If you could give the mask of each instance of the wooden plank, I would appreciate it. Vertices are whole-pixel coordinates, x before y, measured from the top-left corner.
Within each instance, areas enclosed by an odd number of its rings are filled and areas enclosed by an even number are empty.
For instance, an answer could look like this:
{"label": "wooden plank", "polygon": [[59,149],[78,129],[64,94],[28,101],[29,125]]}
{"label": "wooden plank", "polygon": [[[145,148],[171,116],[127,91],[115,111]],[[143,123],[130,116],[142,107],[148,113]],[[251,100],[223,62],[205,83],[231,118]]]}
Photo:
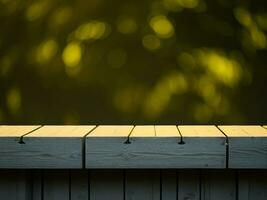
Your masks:
{"label": "wooden plank", "polygon": [[267,169],[267,130],[260,126],[253,125],[251,126],[218,126],[228,137],[229,145],[229,168],[262,168]]}
{"label": "wooden plank", "polygon": [[124,182],[123,171],[121,170],[91,170],[90,173],[90,200],[111,200],[109,199],[123,200],[124,198],[124,193],[123,188],[124,190],[124,185],[123,180]]}
{"label": "wooden plank", "polygon": [[126,170],[126,175],[125,200],[160,200],[160,181],[159,170]]}
{"label": "wooden plank", "polygon": [[71,200],[87,200],[89,199],[88,195],[89,185],[88,174],[88,170],[83,170],[80,169],[76,170],[71,170]]}
{"label": "wooden plank", "polygon": [[31,195],[30,186],[29,178],[28,180],[27,173],[23,170],[0,170],[0,199],[15,200],[25,200],[30,199]]}
{"label": "wooden plank", "polygon": [[226,168],[226,138],[221,131],[214,126],[209,125],[193,126],[185,125],[177,126],[182,136],[184,144],[180,145],[182,149],[181,151],[181,155],[179,155],[181,159],[184,164],[184,168]]}
{"label": "wooden plank", "polygon": [[239,200],[266,200],[267,198],[267,174],[266,170],[239,170],[238,177],[238,182],[239,180],[238,187],[238,193]]}
{"label": "wooden plank", "polygon": [[195,170],[197,169],[192,170],[188,169],[183,169],[178,171],[178,199],[198,200],[200,199],[200,170]]}
{"label": "wooden plank", "polygon": [[31,186],[32,184],[31,191],[32,196],[31,200],[42,200],[43,191],[42,190],[42,184],[43,170],[37,169],[33,169],[35,170],[30,170],[31,176]]}
{"label": "wooden plank", "polygon": [[19,154],[21,145],[17,143],[19,143],[21,137],[26,134],[40,127],[41,126],[19,126],[1,125],[0,128],[0,168],[15,168],[16,163],[18,162],[17,158],[17,154],[18,152]]}
{"label": "wooden plank", "polygon": [[125,157],[125,166],[128,168],[173,168],[184,167],[183,163],[179,160],[181,151],[180,145],[178,143],[180,140],[180,135],[176,127],[177,126],[135,126],[129,138],[130,144],[127,145],[124,152]]}
{"label": "wooden plank", "polygon": [[127,166],[127,162],[128,157],[127,150],[128,145],[124,143],[127,141],[127,140],[130,133],[134,126],[118,126],[112,125],[114,126],[99,126],[86,137],[86,168],[122,168]]}
{"label": "wooden plank", "polygon": [[[2,159],[0,161],[0,168],[82,168],[82,158],[83,140],[83,136],[87,134],[91,130],[96,126],[44,126],[26,135],[22,139],[23,143],[18,143],[18,137],[15,133],[16,131],[20,136],[26,132],[19,129],[15,131],[12,130],[12,137],[0,137],[0,155]],[[33,129],[37,127],[35,126],[26,130],[28,131]]]}
{"label": "wooden plank", "polygon": [[177,174],[176,170],[172,169],[163,169],[165,170],[161,170],[161,180],[162,200],[176,200],[177,198]]}
{"label": "wooden plank", "polygon": [[202,178],[201,193],[201,199],[204,200],[215,200],[213,199],[220,200],[236,200],[236,190],[235,173],[234,171],[226,170],[204,170],[201,177]]}
{"label": "wooden plank", "polygon": [[25,134],[26,134],[42,126],[38,125],[0,125],[0,139],[6,138],[10,138],[17,139],[16,141],[18,141],[18,137],[19,138]]}
{"label": "wooden plank", "polygon": [[57,200],[61,199],[64,200],[68,200],[70,199],[69,192],[70,185],[69,180],[69,170],[45,170],[44,174],[43,193],[43,200]]}

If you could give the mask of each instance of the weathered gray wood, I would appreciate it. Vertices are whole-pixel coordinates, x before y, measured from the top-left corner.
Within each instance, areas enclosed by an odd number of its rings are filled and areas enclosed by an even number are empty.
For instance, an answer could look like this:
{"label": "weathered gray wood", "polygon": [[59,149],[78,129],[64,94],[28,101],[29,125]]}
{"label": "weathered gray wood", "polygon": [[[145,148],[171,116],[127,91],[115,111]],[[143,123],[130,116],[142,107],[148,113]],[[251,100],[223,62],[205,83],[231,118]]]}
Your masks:
{"label": "weathered gray wood", "polygon": [[229,145],[229,168],[260,168],[267,169],[267,130],[260,126],[218,126],[228,137]]}
{"label": "weathered gray wood", "polygon": [[195,170],[197,169],[191,170],[188,169],[178,170],[178,188],[177,186],[178,194],[178,199],[187,200],[199,200],[200,198],[200,182],[201,184],[200,175],[200,170]]}
{"label": "weathered gray wood", "polygon": [[95,130],[90,133],[86,138],[86,168],[122,168],[128,166],[127,164],[128,157],[127,150],[128,144],[125,144],[131,131],[134,126],[98,126]]}
{"label": "weathered gray wood", "polygon": [[31,174],[31,179],[32,189],[31,187],[32,200],[42,200],[42,182],[43,170],[37,169],[33,170],[29,170]]}
{"label": "weathered gray wood", "polygon": [[238,194],[239,200],[266,200],[267,198],[267,171],[265,170],[239,170],[238,175],[238,182],[239,180],[238,187]]}
{"label": "weathered gray wood", "polygon": [[[0,137],[0,155],[2,159],[0,161],[0,168],[82,168],[82,162],[83,136],[87,134],[91,130],[95,127],[93,126],[44,126],[24,136],[21,142],[22,143],[18,143],[19,137],[23,135],[21,130],[25,127],[22,127],[16,131],[10,131],[13,127],[6,128],[4,132],[0,126],[0,133],[9,131],[11,132],[15,132],[12,137],[8,137],[7,138],[8,134],[2,134],[2,137]],[[37,127],[35,126],[30,129],[28,127],[28,131],[32,130]],[[22,132],[25,133],[26,131]]]}
{"label": "weathered gray wood", "polygon": [[177,174],[176,170],[172,169],[164,169],[166,170],[161,170],[161,184],[162,196],[162,200],[176,200],[177,198]]}
{"label": "weathered gray wood", "polygon": [[90,200],[112,200],[110,199],[122,200],[124,199],[123,184],[124,179],[123,176],[123,171],[121,170],[91,170],[90,173]]}
{"label": "weathered gray wood", "polygon": [[236,184],[235,180],[236,180],[234,171],[226,170],[206,170],[202,172],[201,181],[201,199],[204,200],[215,200],[213,199],[220,200],[236,200]]}
{"label": "weathered gray wood", "polygon": [[0,170],[0,199],[7,200],[27,200],[31,198],[30,183],[27,174],[24,170]]}
{"label": "weathered gray wood", "polygon": [[21,153],[21,144],[17,143],[19,142],[21,137],[26,134],[40,127],[41,126],[19,126],[1,125],[0,128],[0,168],[15,168],[17,164],[18,169],[20,167],[18,163],[19,157],[20,156],[16,155]]}
{"label": "weathered gray wood", "polygon": [[184,144],[180,145],[181,151],[179,158],[184,165],[182,166],[185,168],[226,168],[226,138],[220,130],[214,126],[207,125],[197,126],[192,126],[184,125],[182,126],[177,126],[182,136]]}
{"label": "weathered gray wood", "polygon": [[159,170],[126,170],[126,178],[125,199],[128,200],[160,200],[160,181]]}
{"label": "weathered gray wood", "polygon": [[88,170],[84,170],[78,169],[80,170],[71,170],[71,191],[71,200],[88,200],[89,197],[88,196],[89,185],[88,174]]}
{"label": "weathered gray wood", "polygon": [[43,200],[68,200],[70,199],[69,193],[70,185],[69,170],[45,170],[44,174],[43,193]]}

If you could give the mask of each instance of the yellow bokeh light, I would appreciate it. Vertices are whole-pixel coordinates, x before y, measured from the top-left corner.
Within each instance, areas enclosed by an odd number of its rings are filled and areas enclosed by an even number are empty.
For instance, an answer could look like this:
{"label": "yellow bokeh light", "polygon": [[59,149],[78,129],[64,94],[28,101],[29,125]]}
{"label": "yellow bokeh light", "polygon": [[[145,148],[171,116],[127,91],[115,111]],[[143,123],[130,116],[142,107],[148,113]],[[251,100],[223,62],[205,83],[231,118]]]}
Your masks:
{"label": "yellow bokeh light", "polygon": [[138,27],[136,22],[133,18],[125,17],[121,17],[118,21],[117,26],[117,30],[121,33],[125,34],[129,34],[134,33],[137,29]]}
{"label": "yellow bokeh light", "polygon": [[46,14],[50,6],[50,1],[46,0],[40,0],[36,2],[35,2],[29,6],[29,7],[26,12],[26,17],[29,21],[33,21],[36,20]]}
{"label": "yellow bokeh light", "polygon": [[253,22],[250,14],[245,8],[239,7],[240,8],[236,8],[234,11],[235,18],[239,21],[238,22],[244,26],[250,26],[252,23]]}
{"label": "yellow bokeh light", "polygon": [[158,16],[154,16],[156,17],[151,18],[150,23],[149,23],[151,27],[158,36],[162,38],[170,38],[174,33],[174,28],[172,24],[167,18],[166,16],[160,15]]}
{"label": "yellow bokeh light", "polygon": [[157,83],[155,87],[148,96],[145,102],[144,103],[144,113],[147,117],[151,118],[155,118],[159,116],[163,111],[168,104],[173,94],[181,94],[187,91],[188,87],[188,85],[187,81],[184,76],[184,75],[178,72],[174,72],[169,74],[164,77]]}
{"label": "yellow bokeh light", "polygon": [[151,51],[159,49],[161,45],[161,42],[159,38],[154,35],[147,35],[143,37],[142,42],[144,47],[149,50],[153,50]]}
{"label": "yellow bokeh light", "polygon": [[[174,11],[180,11],[184,8],[188,8],[193,9],[191,8],[196,8],[199,4],[200,3],[199,0],[163,0],[163,3],[165,7],[169,10]],[[203,3],[202,4],[203,6]]]}
{"label": "yellow bokeh light", "polygon": [[227,57],[221,53],[219,53],[215,51],[207,51],[203,50],[205,51],[200,51],[199,54],[200,63],[205,66],[208,73],[210,73],[215,80],[219,81],[231,87],[234,87],[240,80],[243,72],[241,67],[239,63],[235,60]]}
{"label": "yellow bokeh light", "polygon": [[48,62],[57,52],[58,48],[58,45],[56,41],[52,39],[49,39],[40,44],[36,52],[36,58],[37,62],[42,63],[40,64]]}
{"label": "yellow bokeh light", "polygon": [[6,103],[9,110],[12,114],[17,114],[21,106],[21,96],[20,92],[18,88],[11,88],[8,92],[6,98]]}
{"label": "yellow bokeh light", "polygon": [[181,67],[186,68],[192,69],[196,66],[196,62],[194,57],[190,54],[185,52],[180,53],[177,57],[177,61]]}
{"label": "yellow bokeh light", "polygon": [[259,29],[258,29],[255,25],[250,27],[250,32],[252,44],[258,49],[262,49],[266,47],[266,37],[264,33],[264,32]]}
{"label": "yellow bokeh light", "polygon": [[99,39],[104,36],[104,35],[106,31],[106,24],[102,22],[94,21],[91,22],[83,24],[80,26],[78,28],[75,32],[75,37],[80,40],[98,39]]}
{"label": "yellow bokeh light", "polygon": [[80,62],[82,54],[82,48],[80,44],[81,43],[75,42],[70,42],[65,48],[62,54],[62,57],[63,61],[67,67],[76,67]]}
{"label": "yellow bokeh light", "polygon": [[55,26],[59,26],[62,25],[66,23],[71,19],[72,13],[72,9],[69,7],[63,7],[58,9],[57,9],[53,15],[52,14],[51,20],[51,24],[52,22]]}

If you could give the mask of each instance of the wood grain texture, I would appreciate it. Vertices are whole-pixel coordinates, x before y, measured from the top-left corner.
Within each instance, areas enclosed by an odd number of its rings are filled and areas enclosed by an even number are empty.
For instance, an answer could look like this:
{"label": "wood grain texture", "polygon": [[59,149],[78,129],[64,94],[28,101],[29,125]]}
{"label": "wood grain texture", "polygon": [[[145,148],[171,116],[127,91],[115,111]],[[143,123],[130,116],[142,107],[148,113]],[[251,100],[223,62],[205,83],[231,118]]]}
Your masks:
{"label": "wood grain texture", "polygon": [[197,169],[192,170],[188,169],[183,169],[178,171],[178,184],[177,188],[178,192],[178,199],[187,200],[199,200],[200,198],[200,180],[200,170],[195,170]]}
{"label": "wood grain texture", "polygon": [[0,125],[0,139],[5,138],[19,138],[25,134],[26,134],[40,127],[41,126],[35,125],[30,126],[28,125]]}
{"label": "wood grain texture", "polygon": [[121,170],[90,170],[90,200],[112,200],[110,199],[122,200],[124,199],[123,184],[123,179],[124,181],[123,175],[123,171]]}
{"label": "wood grain texture", "polygon": [[267,171],[265,170],[239,170],[238,175],[238,200],[266,200],[267,198]]}
{"label": "wood grain texture", "polygon": [[9,137],[0,137],[0,155],[2,159],[0,161],[0,168],[82,168],[82,160],[83,138],[88,132],[94,128],[94,126],[44,126],[26,135],[22,139],[23,143],[19,143],[17,138]]}
{"label": "wood grain texture", "polygon": [[[176,126],[172,125],[170,126],[166,125],[158,126],[145,125],[141,126],[135,126],[132,131],[133,126],[99,126],[86,137],[86,167],[89,168],[226,168],[226,145],[225,147],[226,137],[214,126],[180,126],[181,134],[180,134]],[[181,140],[182,133],[185,144],[180,144]],[[129,142],[126,144],[127,138]]]}
{"label": "wood grain texture", "polygon": [[128,166],[127,162],[128,158],[127,151],[128,144],[125,144],[128,138],[128,136],[133,128],[133,126],[98,126],[95,130],[90,133],[86,138],[86,168],[122,168]]}
{"label": "wood grain texture", "polygon": [[126,170],[126,177],[125,200],[160,200],[160,177],[159,170]]}
{"label": "wood grain texture", "polygon": [[218,126],[228,137],[229,145],[229,168],[258,168],[267,169],[267,130],[260,126],[252,125],[254,126]]}
{"label": "wood grain texture", "polygon": [[70,191],[69,193],[70,185],[69,170],[45,170],[44,174],[43,193],[43,200],[69,200],[70,198]]}
{"label": "wood grain texture", "polygon": [[183,125],[181,126],[177,126],[182,136],[184,144],[181,147],[181,155],[178,156],[184,164],[184,168],[226,168],[226,137],[214,126],[195,126]]}
{"label": "wood grain texture", "polygon": [[226,170],[206,170],[202,172],[201,179],[201,200],[215,200],[213,199],[220,200],[236,200],[236,182],[235,173],[234,171]]}

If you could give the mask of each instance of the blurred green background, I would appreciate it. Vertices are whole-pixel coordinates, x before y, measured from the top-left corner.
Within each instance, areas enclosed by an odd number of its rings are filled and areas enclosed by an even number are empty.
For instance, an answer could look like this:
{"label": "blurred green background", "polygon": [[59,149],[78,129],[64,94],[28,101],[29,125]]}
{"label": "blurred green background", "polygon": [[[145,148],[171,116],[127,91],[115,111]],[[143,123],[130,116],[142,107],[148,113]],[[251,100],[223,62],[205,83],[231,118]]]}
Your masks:
{"label": "blurred green background", "polygon": [[94,0],[86,1],[82,0],[70,1],[38,0],[34,1],[22,0],[0,0],[0,123],[5,124],[174,124],[242,124],[260,124],[267,123],[267,67],[267,38],[267,8],[266,1],[252,0],[134,0]]}

